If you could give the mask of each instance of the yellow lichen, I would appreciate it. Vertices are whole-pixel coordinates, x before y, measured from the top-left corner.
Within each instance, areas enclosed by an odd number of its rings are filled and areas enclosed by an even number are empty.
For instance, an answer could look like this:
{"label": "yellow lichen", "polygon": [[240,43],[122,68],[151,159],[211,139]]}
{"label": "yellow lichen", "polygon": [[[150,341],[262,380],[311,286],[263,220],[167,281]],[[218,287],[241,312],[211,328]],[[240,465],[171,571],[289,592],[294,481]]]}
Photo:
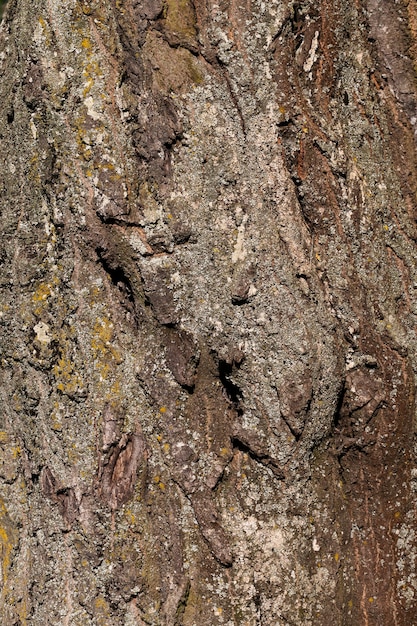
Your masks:
{"label": "yellow lichen", "polygon": [[48,283],[48,284],[41,283],[37,288],[32,297],[33,302],[42,302],[46,300],[51,295],[52,289],[52,285]]}
{"label": "yellow lichen", "polygon": [[19,446],[13,446],[11,449],[11,451],[13,459],[16,459],[21,453],[21,447]]}
{"label": "yellow lichen", "polygon": [[102,300],[102,292],[101,288],[97,285],[93,285],[90,289],[89,294],[90,300],[90,304],[93,305],[101,302]]}
{"label": "yellow lichen", "polygon": [[85,66],[82,73],[85,79],[85,86],[83,92],[83,97],[85,98],[92,88],[95,83],[97,79],[99,79],[103,76],[103,72],[99,65],[97,61],[89,61]]}
{"label": "yellow lichen", "polygon": [[35,153],[31,159],[30,162],[30,166],[29,171],[27,175],[27,179],[35,183],[40,184],[41,180],[41,178],[39,170],[39,154]]}
{"label": "yellow lichen", "polygon": [[67,342],[62,346],[61,344],[61,356],[53,367],[52,371],[57,381],[57,389],[63,393],[74,393],[75,391],[83,386],[81,377],[75,370],[75,365],[68,356],[69,347]]}
{"label": "yellow lichen", "polygon": [[102,347],[109,344],[113,336],[113,323],[108,318],[104,318],[104,317],[96,321],[93,332],[93,340],[92,344],[93,350],[101,352],[107,348]]}
{"label": "yellow lichen", "polygon": [[69,463],[73,465],[78,464],[79,460],[83,453],[79,453],[81,452],[77,449],[75,442],[67,450],[67,455]]}
{"label": "yellow lichen", "polygon": [[2,571],[1,570],[3,587],[7,579],[9,570],[11,563],[11,556],[18,539],[16,530],[12,523],[3,500],[0,497],[0,551]]}
{"label": "yellow lichen", "polygon": [[28,612],[28,601],[26,591],[25,593],[25,597],[22,598],[18,605],[18,613],[20,620],[20,622],[21,626],[26,626],[27,622]]}
{"label": "yellow lichen", "polygon": [[107,611],[108,607],[108,604],[104,597],[100,596],[99,596],[95,599],[94,603],[96,608],[105,608]]}
{"label": "yellow lichen", "polygon": [[92,338],[91,345],[96,368],[99,372],[102,380],[107,379],[112,368],[116,365],[120,364],[123,360],[120,351],[111,343],[113,338],[114,326],[110,319],[106,317],[101,317],[95,322],[92,334]]}
{"label": "yellow lichen", "polygon": [[116,396],[120,395],[121,389],[121,385],[120,380],[115,380],[110,389],[110,393],[113,397]]}
{"label": "yellow lichen", "polygon": [[45,44],[50,47],[52,38],[51,31],[48,25],[45,20],[41,15],[38,19],[38,22],[42,29],[42,33],[44,38]]}
{"label": "yellow lichen", "polygon": [[136,517],[134,514],[131,510],[132,509],[126,509],[125,512],[125,516],[130,526],[131,525],[135,525],[137,520],[136,521]]}
{"label": "yellow lichen", "polygon": [[0,444],[3,444],[8,443],[9,439],[8,433],[5,431],[0,431]]}
{"label": "yellow lichen", "polygon": [[99,596],[94,600],[95,614],[96,612],[95,619],[95,623],[99,626],[110,626],[110,609],[109,605],[103,596]]}
{"label": "yellow lichen", "polygon": [[51,413],[51,429],[58,432],[62,430],[62,424],[60,415],[54,411],[54,412]]}

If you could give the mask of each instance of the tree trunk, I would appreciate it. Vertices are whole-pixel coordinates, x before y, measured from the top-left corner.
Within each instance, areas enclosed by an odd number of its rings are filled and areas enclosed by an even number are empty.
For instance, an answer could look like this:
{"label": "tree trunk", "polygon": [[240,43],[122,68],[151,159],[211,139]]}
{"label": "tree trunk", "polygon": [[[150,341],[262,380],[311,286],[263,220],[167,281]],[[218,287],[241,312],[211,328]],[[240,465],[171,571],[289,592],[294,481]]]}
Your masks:
{"label": "tree trunk", "polygon": [[310,626],[410,626],[417,621],[415,406],[417,282],[416,60],[417,0],[253,1],[215,0],[10,0],[1,28],[1,310],[0,520],[1,622],[4,626],[27,625]]}

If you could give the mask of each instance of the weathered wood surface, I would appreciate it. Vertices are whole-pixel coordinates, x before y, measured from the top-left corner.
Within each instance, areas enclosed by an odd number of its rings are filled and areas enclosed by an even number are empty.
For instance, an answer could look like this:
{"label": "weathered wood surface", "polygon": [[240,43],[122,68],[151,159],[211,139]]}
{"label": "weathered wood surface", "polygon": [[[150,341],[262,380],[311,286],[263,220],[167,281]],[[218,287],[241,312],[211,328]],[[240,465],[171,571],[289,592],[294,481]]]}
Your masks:
{"label": "weathered wood surface", "polygon": [[10,0],[0,34],[1,331],[0,486],[1,623],[5,625],[87,625],[409,626],[417,621],[415,408],[417,271],[416,186],[416,2],[361,0],[281,1],[147,0],[139,1]]}

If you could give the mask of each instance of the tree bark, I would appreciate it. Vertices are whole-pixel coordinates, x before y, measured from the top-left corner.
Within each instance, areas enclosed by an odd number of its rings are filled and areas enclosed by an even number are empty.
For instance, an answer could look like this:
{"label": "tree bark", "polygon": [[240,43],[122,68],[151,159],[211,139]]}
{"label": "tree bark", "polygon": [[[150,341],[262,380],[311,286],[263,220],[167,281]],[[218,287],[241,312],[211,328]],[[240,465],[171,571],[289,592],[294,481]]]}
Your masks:
{"label": "tree bark", "polygon": [[10,0],[1,28],[1,310],[0,520],[2,625],[109,625],[409,626],[417,620],[415,392],[417,287],[416,60],[417,3],[413,0],[226,1],[202,0]]}

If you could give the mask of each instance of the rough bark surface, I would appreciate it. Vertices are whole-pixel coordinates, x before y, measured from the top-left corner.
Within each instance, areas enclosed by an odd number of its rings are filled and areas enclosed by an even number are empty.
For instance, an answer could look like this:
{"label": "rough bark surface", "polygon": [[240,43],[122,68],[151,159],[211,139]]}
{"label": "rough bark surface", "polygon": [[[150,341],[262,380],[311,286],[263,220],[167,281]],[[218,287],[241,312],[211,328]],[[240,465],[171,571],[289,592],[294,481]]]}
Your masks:
{"label": "rough bark surface", "polygon": [[268,0],[141,0],[9,0],[0,35],[1,341],[0,488],[1,623],[5,626],[76,625],[411,626],[417,619],[415,392],[417,287],[416,112],[417,4],[415,0]]}

